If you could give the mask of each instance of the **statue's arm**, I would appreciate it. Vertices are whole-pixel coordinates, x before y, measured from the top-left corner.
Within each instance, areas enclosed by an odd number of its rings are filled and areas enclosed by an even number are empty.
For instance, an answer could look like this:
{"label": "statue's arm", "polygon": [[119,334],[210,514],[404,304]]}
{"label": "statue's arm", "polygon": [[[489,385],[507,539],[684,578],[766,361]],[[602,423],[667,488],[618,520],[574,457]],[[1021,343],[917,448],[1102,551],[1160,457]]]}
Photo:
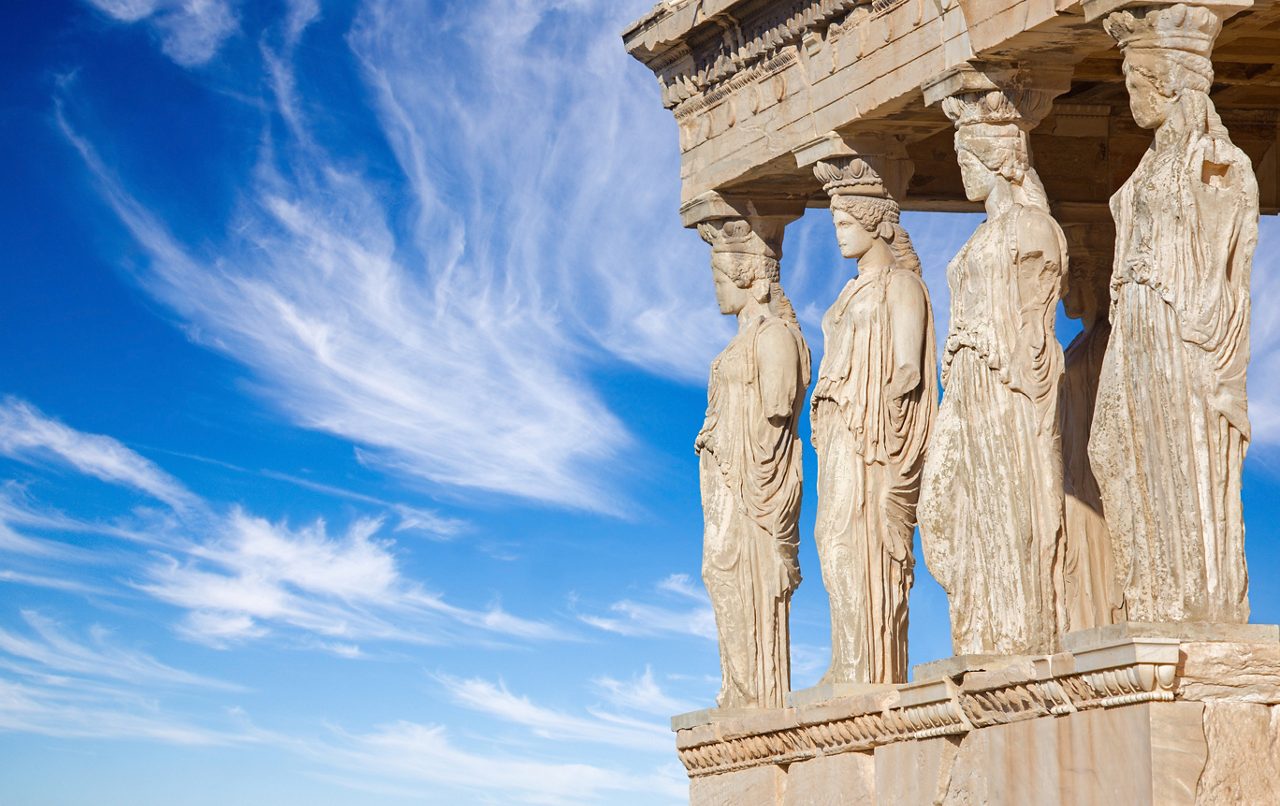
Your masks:
{"label": "statue's arm", "polygon": [[1017,230],[1017,303],[1019,310],[1020,341],[1025,348],[1013,352],[1009,378],[1011,386],[1037,398],[1043,384],[1050,379],[1044,375],[1048,368],[1044,366],[1046,344],[1054,338],[1051,329],[1062,281],[1066,258],[1055,222],[1046,214],[1023,215]]}
{"label": "statue's arm", "polygon": [[765,415],[774,425],[779,425],[792,415],[799,391],[799,358],[797,342],[785,326],[765,327],[759,334],[756,347],[760,394]]}
{"label": "statue's arm", "polygon": [[922,378],[925,347],[924,343],[927,326],[928,308],[923,285],[912,276],[896,273],[888,290],[888,311],[894,362],[888,390],[893,399],[905,397],[919,386]]}

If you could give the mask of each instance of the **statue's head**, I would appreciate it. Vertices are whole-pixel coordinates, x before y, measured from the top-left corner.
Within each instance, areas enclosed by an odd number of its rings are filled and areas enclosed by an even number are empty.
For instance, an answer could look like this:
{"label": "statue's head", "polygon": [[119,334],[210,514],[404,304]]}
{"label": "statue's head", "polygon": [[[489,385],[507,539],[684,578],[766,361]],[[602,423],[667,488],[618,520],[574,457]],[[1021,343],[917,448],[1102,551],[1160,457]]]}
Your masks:
{"label": "statue's head", "polygon": [[[1091,233],[1077,231],[1091,225],[1064,226],[1070,257],[1069,277],[1062,299],[1065,314],[1070,318],[1084,320],[1087,327],[1094,319],[1106,319],[1110,293],[1111,259],[1112,252],[1103,246],[1084,246]],[[1095,224],[1090,227],[1110,232],[1110,228]]]}
{"label": "statue's head", "polygon": [[1042,115],[1041,110],[1023,109],[1019,107],[1042,103],[1043,94],[992,90],[960,94],[943,100],[943,109],[956,125],[955,146],[967,198],[972,201],[984,201],[1000,181],[1021,185],[1031,167],[1029,143],[1026,127],[1031,120],[1038,120]]}
{"label": "statue's head", "polygon": [[1115,238],[1114,224],[1109,216],[1084,215],[1067,207],[1061,211],[1068,220],[1061,225],[1068,249],[1069,263],[1062,299],[1064,310],[1068,317],[1083,320],[1087,329],[1094,321],[1107,319],[1110,299],[1110,286]]}
{"label": "statue's head", "polygon": [[712,269],[717,301],[722,314],[735,315],[741,311],[752,301],[765,305],[770,302],[773,286],[779,280],[779,266],[777,262],[761,256],[737,253],[720,253],[712,255]]}
{"label": "statue's head", "polygon": [[877,239],[891,245],[896,236],[899,217],[899,206],[894,200],[848,194],[832,195],[831,208],[837,239],[842,255],[847,258],[860,259],[869,251]]}
{"label": "statue's head", "polygon": [[967,198],[972,201],[987,201],[999,186],[1010,185],[1010,198],[1016,203],[1048,210],[1048,202],[1042,185],[1032,166],[1029,133],[1046,115],[1051,105],[1053,92],[1020,84],[1003,88],[962,92],[943,99],[942,109],[955,125],[955,147]]}
{"label": "statue's head", "polygon": [[[899,205],[891,196],[879,172],[865,159],[858,157],[841,157],[820,161],[813,170],[831,199],[831,208],[838,243],[845,258],[860,259],[871,249],[877,239],[890,243],[894,241],[899,220]],[[906,177],[898,177],[900,182],[905,187]]]}
{"label": "statue's head", "polygon": [[1207,94],[1212,84],[1213,71],[1210,57],[1214,40],[1221,28],[1221,20],[1208,8],[1180,5],[1129,10],[1109,14],[1104,23],[1106,29],[1124,49],[1124,71],[1132,115],[1139,126],[1149,129],[1158,128],[1168,119],[1179,97],[1185,93]]}
{"label": "statue's head", "polygon": [[1031,166],[1027,133],[1015,125],[970,124],[958,129],[955,136],[955,147],[967,198],[972,201],[983,201],[989,196],[999,181],[1022,185]]}
{"label": "statue's head", "polygon": [[717,300],[721,313],[731,315],[739,314],[752,300],[765,306],[770,303],[779,282],[782,231],[781,227],[753,226],[750,221],[738,217],[705,222],[698,225],[699,234],[712,248],[711,262]]}

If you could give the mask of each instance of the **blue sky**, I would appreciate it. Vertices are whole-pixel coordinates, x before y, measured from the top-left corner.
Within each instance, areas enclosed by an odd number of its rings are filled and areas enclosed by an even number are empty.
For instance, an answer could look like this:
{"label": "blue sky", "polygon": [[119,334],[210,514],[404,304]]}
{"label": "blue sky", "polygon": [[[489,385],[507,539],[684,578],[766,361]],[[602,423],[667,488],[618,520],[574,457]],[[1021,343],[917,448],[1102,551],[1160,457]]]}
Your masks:
{"label": "blue sky", "polygon": [[[0,800],[26,804],[682,803],[686,789],[665,722],[670,714],[710,704],[719,685],[712,618],[698,579],[701,523],[692,443],[704,408],[706,366],[733,331],[716,312],[704,244],[679,226],[677,134],[650,74],[623,54],[618,34],[649,0],[375,0],[322,4],[313,0],[48,0],[14,5],[0,51],[0,238],[5,256],[0,341]],[[1280,622],[1277,540],[1280,328],[1271,313],[1280,298],[1280,226],[1266,219],[1256,264],[1251,407],[1255,430],[1245,488],[1254,621]],[[789,228],[783,277],[818,357],[821,313],[851,272],[836,251],[828,213],[817,209]],[[827,662],[827,607],[811,540],[812,498],[802,514],[804,573],[792,616],[796,687],[814,683]],[[978,222],[975,215],[907,215],[945,334],[945,264]],[[912,602],[912,662],[948,655],[945,599],[921,567]]]}

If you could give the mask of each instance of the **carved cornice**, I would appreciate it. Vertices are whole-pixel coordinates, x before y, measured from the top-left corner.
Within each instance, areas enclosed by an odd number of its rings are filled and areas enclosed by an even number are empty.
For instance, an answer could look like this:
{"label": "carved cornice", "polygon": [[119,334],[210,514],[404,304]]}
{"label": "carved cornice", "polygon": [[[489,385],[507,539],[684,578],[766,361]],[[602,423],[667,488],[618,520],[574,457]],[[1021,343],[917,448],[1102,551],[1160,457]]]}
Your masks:
{"label": "carved cornice", "polygon": [[[655,74],[663,87],[663,105],[671,110],[692,99],[701,100],[731,80],[740,77],[737,87],[780,69],[777,58],[790,49],[789,59],[794,60],[796,50],[807,34],[816,32],[825,36],[827,29],[845,19],[856,7],[873,5],[867,0],[783,0],[755,5],[738,19],[729,12],[737,12],[738,5],[709,17],[679,40],[659,44],[655,51],[632,50]],[[703,101],[705,109],[726,93],[722,93],[714,99]],[[896,5],[899,0],[885,0],[884,7]],[[680,114],[692,114],[684,109]]]}
{"label": "carved cornice", "polygon": [[691,778],[768,764],[783,764],[838,753],[871,750],[878,746],[909,740],[964,734],[977,729],[1029,719],[1139,703],[1175,700],[1179,679],[1180,641],[1172,638],[1134,638],[1088,650],[1030,659],[996,671],[973,671],[901,686],[887,699],[865,699],[759,713],[755,716],[677,731],[677,751]]}
{"label": "carved cornice", "polygon": [[689,96],[674,106],[673,113],[678,120],[682,121],[715,105],[738,90],[750,84],[778,73],[797,61],[797,56],[795,50],[786,50],[769,59],[754,65],[734,74],[730,79],[719,84],[712,89]]}

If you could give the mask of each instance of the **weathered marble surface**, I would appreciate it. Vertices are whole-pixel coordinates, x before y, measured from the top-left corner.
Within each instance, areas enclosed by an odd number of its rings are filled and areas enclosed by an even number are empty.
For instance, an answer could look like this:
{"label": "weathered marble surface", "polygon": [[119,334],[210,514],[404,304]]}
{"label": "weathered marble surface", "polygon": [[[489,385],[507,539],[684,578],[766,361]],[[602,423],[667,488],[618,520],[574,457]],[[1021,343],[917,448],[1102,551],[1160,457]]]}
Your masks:
{"label": "weathered marble surface", "polygon": [[858,275],[847,283],[823,319],[825,349],[812,399],[813,443],[818,456],[818,501],[814,532],[831,609],[832,660],[821,684],[906,682],[907,674],[908,596],[914,580],[913,535],[925,452],[937,406],[933,313],[918,257],[899,219],[900,208],[877,170],[888,161],[848,157],[819,161],[814,169],[830,198],[837,240],[844,256],[858,261]]}
{"label": "weathered marble surface", "polygon": [[704,516],[703,577],[714,609],[718,632],[723,686],[717,701],[721,707],[781,707],[790,686],[789,607],[792,593],[800,582],[797,523],[802,495],[802,445],[795,432],[810,374],[809,352],[778,277],[783,223],[777,220],[726,218],[699,224],[700,235],[711,245],[713,278],[721,313],[737,317],[739,332],[712,364],[705,422],[696,440]]}
{"label": "weathered marble surface", "polygon": [[1280,707],[1245,702],[1213,701],[1205,704],[1204,719],[1204,736],[1211,750],[1196,787],[1196,805],[1272,804],[1280,802],[1280,740]]}
{"label": "weathered marble surface", "polygon": [[1111,288],[1111,335],[1101,374],[1089,452],[1105,505],[1128,616],[1135,620],[1246,622],[1249,614],[1240,471],[1249,439],[1245,384],[1249,353],[1249,280],[1259,215],[1258,187],[1249,158],[1233,144],[1208,95],[1214,74],[1209,55],[1222,23],[1211,8],[1175,5],[1113,12],[1105,20],[1106,29],[1124,47],[1124,67],[1134,121],[1156,133],[1153,144],[1110,203],[1118,234]]}
{"label": "weathered marble surface", "polygon": [[1054,576],[1059,573],[1063,511],[1062,468],[1057,413],[1063,358],[1054,334],[1054,319],[1067,262],[1065,235],[1049,213],[1047,198],[1032,165],[1026,131],[1042,118],[1052,96],[1035,90],[977,90],[959,92],[943,100],[944,111],[956,124],[955,147],[969,198],[985,202],[987,218],[947,268],[951,299],[950,327],[943,358],[944,395],[926,458],[918,514],[926,563],[949,598],[953,648],[955,654],[1044,652],[1054,648],[1059,630]]}

